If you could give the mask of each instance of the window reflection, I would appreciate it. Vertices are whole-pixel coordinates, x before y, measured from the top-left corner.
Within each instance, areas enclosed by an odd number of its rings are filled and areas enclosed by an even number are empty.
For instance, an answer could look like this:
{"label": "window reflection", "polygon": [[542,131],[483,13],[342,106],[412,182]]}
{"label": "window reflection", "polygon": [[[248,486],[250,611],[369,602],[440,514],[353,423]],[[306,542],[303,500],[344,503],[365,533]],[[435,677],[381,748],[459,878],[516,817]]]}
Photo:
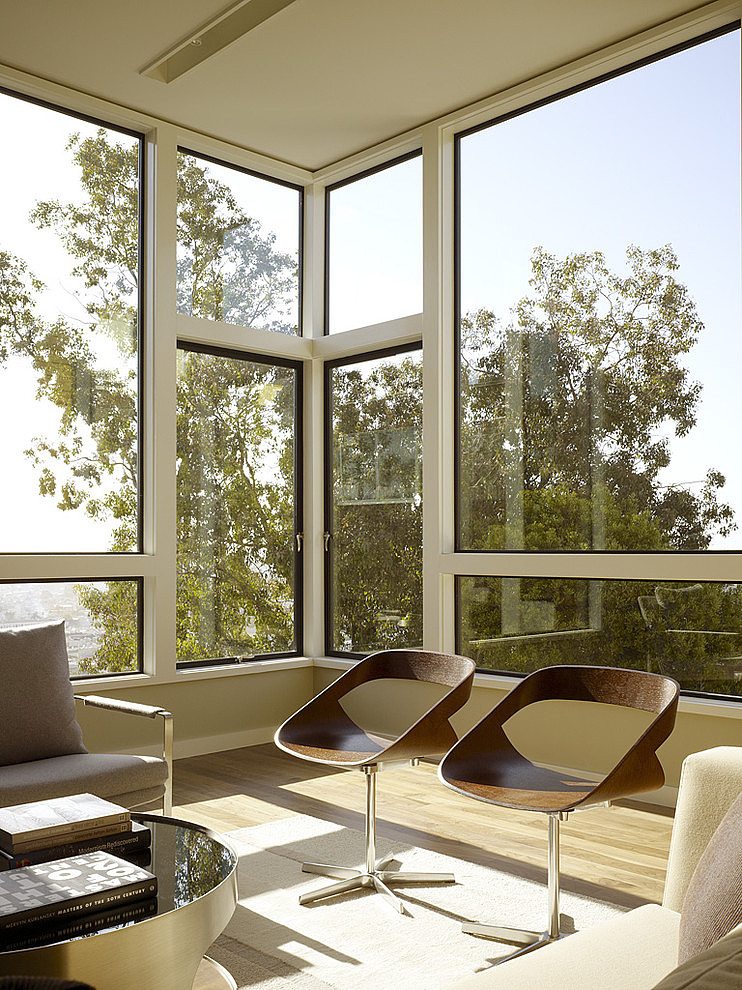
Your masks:
{"label": "window reflection", "polygon": [[461,577],[457,579],[458,615],[458,650],[473,657],[481,669],[527,673],[545,666],[560,664],[585,664],[646,670],[675,677],[686,691],[742,696],[742,584],[521,578]]}
{"label": "window reflection", "polygon": [[422,637],[422,363],[418,350],[330,365],[327,370],[330,402],[332,486],[328,514],[328,548],[329,588],[331,597],[328,650],[334,652],[366,653],[379,648],[421,645]]}

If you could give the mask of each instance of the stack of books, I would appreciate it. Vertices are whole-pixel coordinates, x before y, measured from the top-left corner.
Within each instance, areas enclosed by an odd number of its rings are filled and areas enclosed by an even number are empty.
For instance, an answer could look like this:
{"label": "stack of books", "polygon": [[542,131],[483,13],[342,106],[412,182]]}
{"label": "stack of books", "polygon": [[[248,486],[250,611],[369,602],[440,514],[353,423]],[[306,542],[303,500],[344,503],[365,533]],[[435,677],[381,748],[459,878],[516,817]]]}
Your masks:
{"label": "stack of books", "polygon": [[15,951],[92,934],[106,928],[120,927],[154,914],[157,908],[157,878],[149,872],[107,852],[95,851],[84,854],[8,871],[0,875],[0,951]]}
{"label": "stack of books", "polygon": [[[129,810],[91,794],[77,794],[66,797],[0,808],[0,931],[0,951],[18,950],[91,934],[105,928],[118,927],[157,913],[157,878],[143,867],[149,863],[150,829],[132,820]],[[146,864],[132,861],[146,855]]]}
{"label": "stack of books", "polygon": [[147,827],[131,820],[130,812],[125,808],[91,794],[78,794],[60,798],[0,808],[0,871],[25,867],[92,851],[107,851],[141,866],[149,865],[150,857],[151,832]]}

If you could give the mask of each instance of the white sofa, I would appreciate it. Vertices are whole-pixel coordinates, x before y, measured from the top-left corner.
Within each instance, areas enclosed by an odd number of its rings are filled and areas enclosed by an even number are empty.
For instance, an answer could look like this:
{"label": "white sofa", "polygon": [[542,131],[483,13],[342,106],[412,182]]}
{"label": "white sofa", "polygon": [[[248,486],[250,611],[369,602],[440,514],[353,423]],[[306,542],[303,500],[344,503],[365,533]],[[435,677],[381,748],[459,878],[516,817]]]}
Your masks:
{"label": "white sofa", "polygon": [[[700,857],[727,810],[742,790],[742,747],[719,747],[691,755],[684,760],[674,822],[662,905],[650,904],[633,910],[615,920],[575,934],[500,965],[495,966],[451,986],[449,990],[628,990],[650,990],[677,968],[680,913],[688,884]],[[729,975],[720,975],[703,961],[694,968],[690,976],[687,962],[676,985],[680,987],[742,987],[742,930],[737,929],[717,945],[716,957],[735,954],[731,964],[736,976],[728,983]]]}

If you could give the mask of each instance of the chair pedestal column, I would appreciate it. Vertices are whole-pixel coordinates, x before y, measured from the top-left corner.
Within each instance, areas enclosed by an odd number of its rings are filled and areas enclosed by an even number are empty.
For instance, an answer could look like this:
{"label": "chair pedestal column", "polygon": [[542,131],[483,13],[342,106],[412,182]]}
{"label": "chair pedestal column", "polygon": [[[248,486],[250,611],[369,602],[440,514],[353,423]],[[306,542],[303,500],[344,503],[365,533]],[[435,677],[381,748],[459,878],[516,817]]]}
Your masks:
{"label": "chair pedestal column", "polygon": [[[382,895],[387,903],[400,914],[405,914],[404,904],[390,889],[389,884],[420,885],[455,882],[455,875],[448,873],[417,873],[384,869],[395,856],[392,852],[376,860],[376,779],[380,765],[360,767],[365,776],[366,785],[365,838],[365,866],[363,870],[312,863],[303,864],[302,871],[336,878],[339,882],[299,896],[299,904],[306,905],[320,899],[365,888],[369,888]],[[409,762],[417,766],[417,759]]]}
{"label": "chair pedestal column", "polygon": [[567,812],[548,813],[547,889],[548,903],[548,926],[546,931],[540,933],[528,930],[496,925],[473,923],[466,923],[461,927],[464,933],[514,944],[522,947],[500,960],[498,964],[533,950],[563,937],[565,933],[560,931],[560,852],[559,848],[560,830],[560,822],[567,819]]}

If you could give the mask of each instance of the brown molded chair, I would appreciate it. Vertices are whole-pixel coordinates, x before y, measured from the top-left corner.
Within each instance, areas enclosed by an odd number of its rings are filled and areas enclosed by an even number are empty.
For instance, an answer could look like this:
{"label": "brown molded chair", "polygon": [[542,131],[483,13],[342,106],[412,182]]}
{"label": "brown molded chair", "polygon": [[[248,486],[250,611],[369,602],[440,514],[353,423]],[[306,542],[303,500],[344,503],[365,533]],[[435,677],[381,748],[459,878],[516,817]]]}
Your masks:
{"label": "brown molded chair", "polygon": [[[664,772],[655,752],[673,730],[680,686],[671,678],[641,671],[587,666],[555,666],[538,670],[525,678],[451,749],[439,766],[439,777],[445,785],[467,796],[498,806],[543,813],[548,816],[548,930],[540,933],[496,925],[464,924],[463,932],[524,946],[506,959],[561,938],[559,906],[559,827],[570,812],[594,806],[608,806],[612,801],[659,788],[664,784]],[[587,779],[531,762],[515,748],[504,731],[504,724],[519,711],[536,702],[549,700],[584,701],[627,707],[655,714],[655,718],[602,780]],[[564,726],[564,734],[573,735],[580,727],[575,722]]]}
{"label": "brown molded chair", "polygon": [[[420,758],[444,754],[458,738],[448,720],[469,698],[476,665],[468,658],[419,650],[389,650],[370,655],[355,665],[286,721],[274,735],[278,748],[302,759],[327,765],[361,770],[366,778],[365,870],[306,863],[302,871],[335,877],[339,882],[299,897],[302,905],[321,898],[367,887],[383,895],[398,912],[404,913],[403,903],[389,890],[388,883],[422,884],[455,882],[452,874],[403,873],[384,869],[393,855],[376,860],[375,843],[376,776],[378,771],[392,764],[417,764]],[[378,679],[401,679],[449,687],[448,691],[420,717],[392,740],[366,731],[346,713],[341,701],[355,688]]]}

